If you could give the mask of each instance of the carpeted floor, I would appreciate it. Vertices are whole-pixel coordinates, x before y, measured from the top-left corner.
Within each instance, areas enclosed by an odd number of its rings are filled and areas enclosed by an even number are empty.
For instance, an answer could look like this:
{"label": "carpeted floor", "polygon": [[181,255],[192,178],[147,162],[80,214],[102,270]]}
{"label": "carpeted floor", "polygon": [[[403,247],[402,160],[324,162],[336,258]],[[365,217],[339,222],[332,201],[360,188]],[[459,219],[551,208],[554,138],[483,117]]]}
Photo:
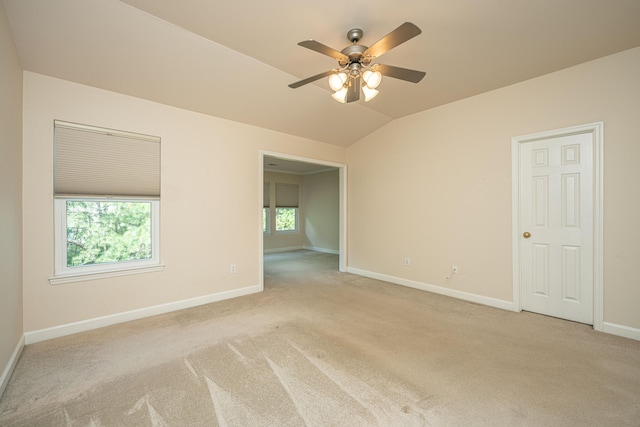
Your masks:
{"label": "carpeted floor", "polygon": [[513,313],[338,272],[336,255],[305,251],[270,254],[265,257],[265,292],[27,346],[0,402],[0,426],[323,426],[327,425],[346,426],[640,426],[640,342],[594,332],[591,327],[528,313]]}

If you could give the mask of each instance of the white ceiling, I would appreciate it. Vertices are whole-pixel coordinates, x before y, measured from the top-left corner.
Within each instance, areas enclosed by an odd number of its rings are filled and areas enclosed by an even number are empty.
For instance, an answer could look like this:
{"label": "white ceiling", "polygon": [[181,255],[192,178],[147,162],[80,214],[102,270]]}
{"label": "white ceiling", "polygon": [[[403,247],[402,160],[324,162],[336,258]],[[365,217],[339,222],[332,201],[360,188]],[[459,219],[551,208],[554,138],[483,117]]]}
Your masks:
{"label": "white ceiling", "polygon": [[[246,0],[2,0],[24,69],[39,73],[340,146],[348,146],[396,118],[535,77],[640,45],[640,0],[366,0],[307,2],[288,0],[264,1]],[[384,77],[378,97],[368,103],[340,104],[333,100],[325,79],[294,90],[288,84],[336,67],[336,60],[296,45],[300,41],[312,38],[338,50],[347,46],[346,31],[357,26],[365,31],[361,43],[369,46],[407,20],[422,28],[423,33],[382,56],[377,62],[425,71],[427,75],[418,85]]]}

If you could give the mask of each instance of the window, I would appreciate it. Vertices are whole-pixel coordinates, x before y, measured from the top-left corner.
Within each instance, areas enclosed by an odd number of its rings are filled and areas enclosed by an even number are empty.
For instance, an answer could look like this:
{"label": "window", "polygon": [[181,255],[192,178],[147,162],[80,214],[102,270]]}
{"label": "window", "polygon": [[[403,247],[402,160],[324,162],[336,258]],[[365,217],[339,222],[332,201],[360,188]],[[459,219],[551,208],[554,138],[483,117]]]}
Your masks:
{"label": "window", "polygon": [[297,232],[298,216],[298,208],[276,208],[276,232]]}
{"label": "window", "polygon": [[159,245],[160,163],[160,139],[156,137],[59,121],[54,122],[55,137],[55,279],[50,279],[52,283],[64,282],[66,278],[131,271],[145,271],[160,268]]}
{"label": "window", "polygon": [[276,183],[276,191],[275,198],[276,202],[275,215],[276,233],[281,232],[298,232],[298,207],[299,189],[298,184]]}
{"label": "window", "polygon": [[58,225],[56,232],[57,247],[56,256],[56,275],[76,275],[111,271],[116,269],[137,268],[159,264],[158,253],[158,220],[159,202],[155,200],[74,199],[60,198],[55,200]]}
{"label": "window", "polygon": [[270,207],[263,208],[263,233],[267,235],[270,234],[270,209]]}
{"label": "window", "polygon": [[271,232],[270,219],[271,218],[270,211],[270,182],[264,182],[263,195],[263,233],[268,236]]}

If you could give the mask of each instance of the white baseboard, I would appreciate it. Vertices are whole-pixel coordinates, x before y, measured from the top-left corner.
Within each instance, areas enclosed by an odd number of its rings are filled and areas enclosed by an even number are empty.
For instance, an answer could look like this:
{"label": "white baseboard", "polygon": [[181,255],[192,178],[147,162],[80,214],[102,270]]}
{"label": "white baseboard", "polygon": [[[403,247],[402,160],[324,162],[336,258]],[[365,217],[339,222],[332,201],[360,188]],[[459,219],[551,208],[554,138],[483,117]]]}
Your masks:
{"label": "white baseboard", "polygon": [[350,273],[370,278],[384,281],[421,290],[464,300],[493,307],[511,311],[516,311],[512,302],[465,292],[439,286],[420,282],[396,277],[349,267],[347,271]]}
{"label": "white baseboard", "polygon": [[25,332],[24,337],[25,344],[30,344],[77,333],[138,319],[202,305],[260,292],[264,289],[261,284],[237,289],[193,298],[135,310],[115,314],[81,321],[29,332]]}
{"label": "white baseboard", "polygon": [[[384,281],[421,290],[452,297],[497,308],[513,311],[517,311],[512,302],[497,299],[455,290],[438,286],[410,280],[349,267],[348,272],[354,274],[370,278]],[[640,329],[629,327],[608,322],[604,322],[603,328],[602,332],[631,339],[640,341]]]}
{"label": "white baseboard", "polygon": [[317,252],[327,253],[332,254],[339,255],[339,250],[338,250],[323,248],[308,246],[304,246],[303,249],[309,250]]}
{"label": "white baseboard", "polygon": [[25,338],[23,334],[19,340],[7,364],[0,377],[0,399],[4,392],[19,359],[23,349],[25,345]]}
{"label": "white baseboard", "polygon": [[622,325],[620,325],[608,322],[604,322],[603,327],[603,332],[610,334],[632,339],[640,341],[640,329],[638,329]]}
{"label": "white baseboard", "polygon": [[328,253],[339,255],[339,251],[337,250],[323,248],[308,246],[297,246],[293,247],[286,247],[280,248],[264,249],[263,253],[271,253],[286,252],[300,250],[307,250],[319,252]]}
{"label": "white baseboard", "polygon": [[286,252],[291,251],[300,250],[304,249],[303,246],[296,246],[294,247],[272,248],[273,249],[264,249],[263,253],[269,253]]}

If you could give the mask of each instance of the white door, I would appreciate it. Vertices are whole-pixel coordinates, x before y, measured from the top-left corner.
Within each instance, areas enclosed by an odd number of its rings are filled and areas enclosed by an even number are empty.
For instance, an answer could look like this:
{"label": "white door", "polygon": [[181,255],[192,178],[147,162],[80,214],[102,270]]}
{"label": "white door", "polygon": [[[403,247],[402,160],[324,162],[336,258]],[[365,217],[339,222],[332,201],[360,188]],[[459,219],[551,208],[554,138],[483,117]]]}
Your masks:
{"label": "white door", "polygon": [[519,234],[521,307],[525,310],[588,324],[594,324],[594,276],[593,272],[594,250],[594,169],[592,132],[571,135],[553,136],[520,144]]}

